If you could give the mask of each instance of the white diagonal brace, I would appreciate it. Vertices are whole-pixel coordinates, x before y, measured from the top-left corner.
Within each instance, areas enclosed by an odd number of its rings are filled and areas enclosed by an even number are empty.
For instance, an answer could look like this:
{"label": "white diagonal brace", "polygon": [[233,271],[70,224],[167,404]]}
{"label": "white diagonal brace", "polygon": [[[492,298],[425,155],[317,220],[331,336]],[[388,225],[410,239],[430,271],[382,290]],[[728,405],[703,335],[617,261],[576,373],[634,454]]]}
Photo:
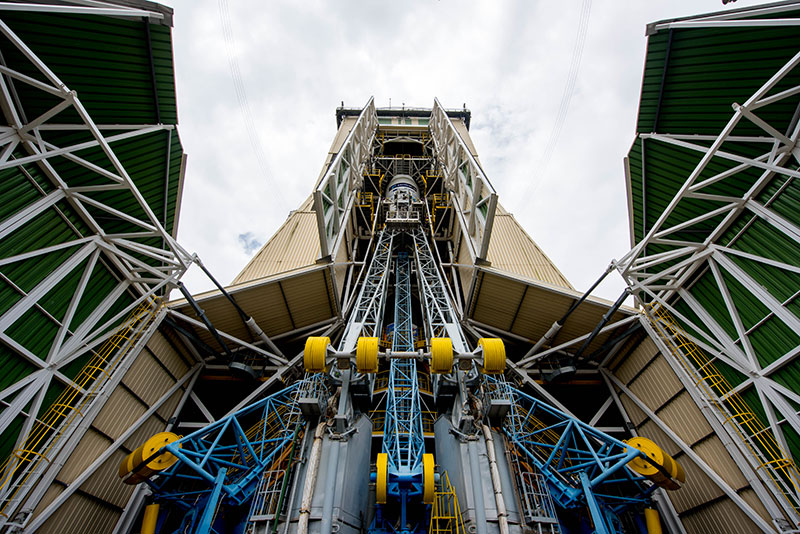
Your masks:
{"label": "white diagonal brace", "polygon": [[789,221],[763,205],[751,199],[746,202],[746,207],[768,222],[788,237],[798,243],[800,243],[800,229]]}
{"label": "white diagonal brace", "polygon": [[687,444],[669,426],[614,375],[604,369],[599,370],[608,378],[629,398],[684,452],[725,494],[729,498],[765,533],[777,533],[774,527],[765,521],[734,489],[730,487],[720,475],[714,470]]}
{"label": "white diagonal brace", "polygon": [[718,251],[713,252],[714,259],[730,273],[752,293],[759,298],[762,303],[799,336],[800,336],[800,319],[788,309],[762,286],[757,282],[734,262]]}
{"label": "white diagonal brace", "polygon": [[64,191],[59,189],[50,193],[16,213],[0,223],[0,241],[16,230],[65,197]]}
{"label": "white diagonal brace", "polygon": [[165,393],[154,403],[124,432],[79,475],[40,513],[25,528],[25,532],[35,532],[91,475],[133,435],[147,420],[191,378],[201,370],[202,364],[197,364],[188,371]]}
{"label": "white diagonal brace", "polygon": [[4,332],[37,302],[41,298],[73,270],[96,249],[97,243],[93,241],[86,244],[73,254],[24,297],[12,306],[0,319],[0,332]]}

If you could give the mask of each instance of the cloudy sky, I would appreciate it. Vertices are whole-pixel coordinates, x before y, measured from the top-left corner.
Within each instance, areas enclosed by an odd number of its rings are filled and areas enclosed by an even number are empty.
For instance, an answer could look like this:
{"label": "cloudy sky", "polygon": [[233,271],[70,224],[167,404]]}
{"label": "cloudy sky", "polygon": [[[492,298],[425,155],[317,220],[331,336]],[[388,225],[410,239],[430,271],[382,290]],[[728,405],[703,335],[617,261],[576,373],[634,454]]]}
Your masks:
{"label": "cloudy sky", "polygon": [[[622,159],[632,142],[646,45],[645,25],[652,21],[765,3],[745,0],[723,6],[721,0],[569,1],[510,1],[414,0],[400,2],[340,0],[321,1],[175,0],[164,2],[175,9],[173,34],[181,139],[189,156],[178,240],[198,255],[223,284],[229,283],[257,250],[311,191],[335,132],[335,109],[343,100],[346,106],[362,107],[373,94],[377,105],[431,107],[435,96],[447,107],[468,107],[472,112],[471,132],[485,171],[508,208],[578,290],[587,289],[613,258],[619,258],[630,248]],[[614,300],[625,285],[615,273],[594,294]],[[211,285],[194,267],[184,279],[192,293],[208,289]],[[581,20],[587,22],[577,76],[569,92],[571,67],[581,47]]]}

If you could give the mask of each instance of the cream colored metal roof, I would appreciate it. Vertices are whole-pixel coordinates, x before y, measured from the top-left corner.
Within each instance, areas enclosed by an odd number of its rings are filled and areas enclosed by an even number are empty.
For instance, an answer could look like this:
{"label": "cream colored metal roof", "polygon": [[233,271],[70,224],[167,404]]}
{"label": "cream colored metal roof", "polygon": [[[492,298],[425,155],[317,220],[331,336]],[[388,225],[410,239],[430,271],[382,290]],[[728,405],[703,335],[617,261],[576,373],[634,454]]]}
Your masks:
{"label": "cream colored metal roof", "polygon": [[[271,337],[328,320],[337,316],[338,309],[329,266],[315,266],[225,287],[241,308]],[[255,341],[252,334],[224,295],[216,290],[193,296],[216,329],[248,342]],[[171,302],[169,306],[192,318],[198,319],[184,299]],[[197,332],[201,339],[210,346],[218,348],[218,344],[208,332],[197,328]]]}
{"label": "cream colored metal roof", "polygon": [[[573,303],[581,297],[581,293],[574,290],[544,283],[538,280],[526,279],[489,267],[479,267],[466,316],[475,322],[519,336],[535,342],[559,319],[564,315]],[[554,345],[566,342],[591,332],[611,306],[611,302],[590,296],[569,316],[555,341]],[[611,330],[596,337],[586,350],[586,356],[601,346],[615,331]],[[636,311],[627,307],[623,307],[612,315],[610,322],[615,322],[632,314]],[[509,355],[514,361],[523,355]]]}
{"label": "cream colored metal roof", "polygon": [[515,274],[527,278],[570,289],[575,289],[521,226],[511,213],[506,212],[499,204],[494,220],[487,258],[493,268]]}

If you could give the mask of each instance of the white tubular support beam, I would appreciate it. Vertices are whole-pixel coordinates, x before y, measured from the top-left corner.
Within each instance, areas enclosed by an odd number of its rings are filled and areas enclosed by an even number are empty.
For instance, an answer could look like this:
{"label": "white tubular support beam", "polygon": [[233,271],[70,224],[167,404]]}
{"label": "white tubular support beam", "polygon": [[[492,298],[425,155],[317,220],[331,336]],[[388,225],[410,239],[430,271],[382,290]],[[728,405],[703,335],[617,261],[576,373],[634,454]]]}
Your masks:
{"label": "white tubular support beam", "polygon": [[[231,341],[241,346],[257,352],[276,363],[285,365],[289,362],[284,358],[249,343],[223,331],[217,330],[221,337],[226,340]],[[193,326],[204,330],[208,330],[208,327],[202,322],[194,319],[176,310],[170,309],[167,312],[182,321],[186,322]]]}

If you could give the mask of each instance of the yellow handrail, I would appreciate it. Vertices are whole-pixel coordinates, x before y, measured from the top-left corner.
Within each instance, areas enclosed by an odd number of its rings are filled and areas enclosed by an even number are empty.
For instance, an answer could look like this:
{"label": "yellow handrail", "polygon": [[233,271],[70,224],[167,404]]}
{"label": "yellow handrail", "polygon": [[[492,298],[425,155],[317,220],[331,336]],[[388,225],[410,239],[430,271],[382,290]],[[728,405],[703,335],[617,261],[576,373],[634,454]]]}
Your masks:
{"label": "yellow handrail", "polygon": [[690,375],[694,377],[697,387],[704,395],[711,405],[722,413],[725,424],[729,423],[737,436],[756,459],[759,469],[763,468],[778,487],[782,486],[781,481],[787,481],[794,487],[795,493],[791,499],[785,492],[780,491],[789,506],[800,513],[800,509],[796,500],[796,493],[800,491],[800,473],[795,463],[782,449],[770,428],[766,427],[700,348],[691,339],[682,327],[663,306],[650,304],[645,307],[645,315],[676,358]]}
{"label": "yellow handrail", "polygon": [[[151,297],[144,301],[132,311],[128,318],[101,347],[81,370],[72,382],[50,406],[43,416],[35,421],[31,429],[19,448],[12,452],[0,467],[1,478],[0,483],[0,491],[11,484],[16,473],[25,465],[36,460],[51,462],[50,454],[66,429],[80,416],[84,415],[83,410],[111,375],[128,350],[132,348],[164,304],[159,298]],[[6,509],[32,473],[34,469],[29,469],[22,479],[14,481],[16,488],[4,501],[0,514],[7,517]],[[53,439],[46,440],[51,434]],[[118,350],[123,347],[127,350]]]}
{"label": "yellow handrail", "polygon": [[431,514],[431,519],[429,529],[429,534],[438,534],[442,533],[453,534],[460,534],[465,533],[465,528],[458,501],[457,496],[450,482],[446,471],[443,471],[440,482],[435,491]]}

